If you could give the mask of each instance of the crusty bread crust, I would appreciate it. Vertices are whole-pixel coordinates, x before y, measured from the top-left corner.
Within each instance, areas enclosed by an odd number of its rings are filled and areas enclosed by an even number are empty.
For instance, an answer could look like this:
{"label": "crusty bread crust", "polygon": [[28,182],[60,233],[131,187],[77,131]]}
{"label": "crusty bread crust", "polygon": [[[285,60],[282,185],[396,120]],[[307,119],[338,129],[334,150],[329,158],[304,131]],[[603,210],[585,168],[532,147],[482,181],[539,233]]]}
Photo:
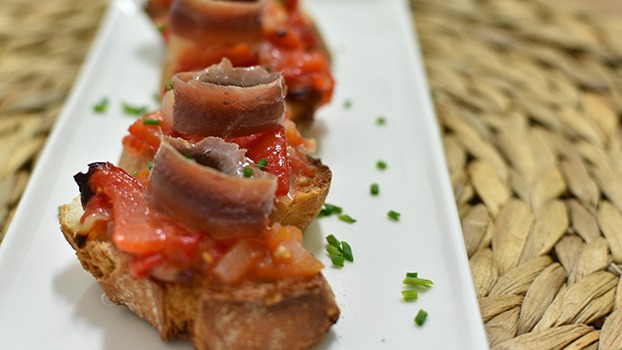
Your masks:
{"label": "crusty bread crust", "polygon": [[298,226],[303,232],[318,215],[325,201],[328,194],[332,178],[332,174],[329,168],[318,159],[308,156],[307,157],[308,162],[318,169],[313,177],[301,177],[291,180],[295,181],[294,188],[294,195],[293,199],[282,197],[276,199],[273,210],[270,215],[271,222],[278,222],[287,225]]}
{"label": "crusty bread crust", "polygon": [[157,281],[150,278],[136,279],[129,274],[128,268],[131,257],[115,248],[109,241],[89,240],[80,248],[74,238],[83,212],[80,202],[78,198],[71,203],[60,207],[60,223],[63,234],[74,249],[83,267],[93,275],[112,302],[126,306],[133,312],[153,325],[159,332],[163,340],[189,337],[197,349],[306,349],[320,342],[323,336],[339,317],[339,310],[331,290],[321,273],[306,281],[246,282],[238,286],[231,286],[210,282],[176,283]]}

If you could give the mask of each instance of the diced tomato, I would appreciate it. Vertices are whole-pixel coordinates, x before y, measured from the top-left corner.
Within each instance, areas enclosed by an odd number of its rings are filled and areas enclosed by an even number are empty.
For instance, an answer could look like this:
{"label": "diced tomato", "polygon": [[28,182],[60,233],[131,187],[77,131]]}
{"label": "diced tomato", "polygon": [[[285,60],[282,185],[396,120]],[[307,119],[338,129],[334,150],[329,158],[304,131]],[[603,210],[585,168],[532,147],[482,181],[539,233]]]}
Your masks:
{"label": "diced tomato", "polygon": [[283,226],[276,224],[269,230],[265,234],[266,245],[269,250],[270,254],[264,257],[255,268],[255,274],[258,279],[274,280],[277,279],[302,277],[315,275],[323,269],[323,264],[302,247],[302,233],[298,228],[291,226]]}
{"label": "diced tomato", "polygon": [[334,79],[330,71],[329,63],[327,57],[319,51],[291,50],[274,46],[265,46],[259,54],[259,64],[268,67],[273,71],[277,71],[282,72],[290,92],[314,90],[322,94],[322,103],[329,101],[333,93]]}
{"label": "diced tomato", "polygon": [[237,143],[242,148],[248,149],[246,155],[256,163],[261,159],[265,157],[267,164],[263,170],[278,177],[278,184],[276,194],[278,196],[286,195],[289,191],[290,187],[290,181],[289,166],[287,150],[287,141],[284,126],[278,126],[277,128],[263,133],[255,134],[248,136],[234,138],[230,141]]}
{"label": "diced tomato", "polygon": [[292,12],[298,10],[298,0],[279,0],[280,3],[290,12]]}
{"label": "diced tomato", "polygon": [[[123,139],[123,145],[125,150],[135,155],[147,155],[154,156],[160,144],[160,137],[162,136],[163,120],[161,112],[154,112],[149,114],[148,114],[143,118],[137,119],[129,128],[129,135],[126,135]],[[159,120],[161,124],[159,125],[147,125],[144,123],[143,119],[155,120]]]}
{"label": "diced tomato", "polygon": [[187,48],[180,53],[174,68],[174,73],[190,71],[203,69],[219,62],[225,57],[229,59],[234,66],[249,66],[256,65],[258,61],[256,53],[252,49],[250,45],[242,43],[233,46],[221,52],[215,52],[212,50],[208,50],[202,45],[194,45]]}
{"label": "diced tomato", "polygon": [[312,177],[317,173],[317,168],[310,164],[309,162],[302,158],[302,155],[292,155],[288,158],[289,162],[290,170],[296,176],[303,176]]}
{"label": "diced tomato", "polygon": [[292,30],[288,30],[287,27],[282,28],[277,28],[271,31],[265,33],[266,39],[275,45],[283,48],[292,49],[300,49],[304,48],[304,44],[301,40]]}
{"label": "diced tomato", "polygon": [[223,57],[227,57],[231,61],[234,66],[251,66],[257,64],[257,58],[256,54],[252,49],[250,45],[246,44],[239,44],[234,46],[228,50],[224,52]]}
{"label": "diced tomato", "polygon": [[[198,234],[188,235],[183,235],[176,235],[170,238],[168,243],[169,243],[164,251],[168,259],[183,264],[188,264],[192,262],[198,251],[199,247],[199,242],[202,237]],[[171,224],[173,227],[177,225]]]}
{"label": "diced tomato", "polygon": [[155,254],[143,256],[138,256],[133,258],[130,264],[130,274],[137,278],[142,278],[146,277],[153,268],[159,265],[165,261],[164,255],[157,253],[159,254]]}
{"label": "diced tomato", "polygon": [[293,121],[286,117],[282,124],[283,124],[285,130],[287,142],[288,145],[300,149],[302,146],[302,151],[306,151],[307,147],[307,141],[303,137]]}
{"label": "diced tomato", "polygon": [[275,251],[280,243],[286,240],[293,239],[298,242],[302,244],[302,232],[297,228],[293,226],[282,226],[277,223],[272,226],[270,231],[265,234],[266,244],[271,251]]}
{"label": "diced tomato", "polygon": [[[280,254],[284,254],[284,258],[274,259],[274,279],[279,279],[287,277],[312,276],[320,272],[323,268],[323,264],[307,251],[304,248],[300,242],[298,242],[294,239],[288,239],[281,243],[275,252],[275,254],[278,258]],[[286,252],[285,254],[279,253],[279,250]]]}

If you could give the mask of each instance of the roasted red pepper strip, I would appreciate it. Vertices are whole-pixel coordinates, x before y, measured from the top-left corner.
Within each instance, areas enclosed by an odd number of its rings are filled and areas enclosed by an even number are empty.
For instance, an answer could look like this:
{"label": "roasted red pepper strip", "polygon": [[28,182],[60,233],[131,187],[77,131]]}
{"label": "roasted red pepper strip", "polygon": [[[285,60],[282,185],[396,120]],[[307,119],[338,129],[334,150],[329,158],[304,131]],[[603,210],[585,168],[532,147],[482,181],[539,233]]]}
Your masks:
{"label": "roasted red pepper strip", "polygon": [[[144,186],[136,179],[128,174],[123,170],[109,163],[94,163],[89,166],[89,172],[81,175],[81,179],[86,179],[92,195],[104,195],[108,197],[113,209],[114,221],[113,243],[122,251],[137,255],[148,255],[162,253],[168,257],[173,257],[177,260],[189,260],[194,256],[199,240],[199,235],[188,231],[178,226],[170,219],[149,208],[144,195]],[[88,202],[89,198],[85,198],[85,184],[81,184],[81,191],[84,199]],[[76,181],[81,182],[77,177]]]}
{"label": "roasted red pepper strip", "polygon": [[287,142],[285,130],[281,125],[276,128],[260,134],[254,134],[249,136],[233,138],[231,141],[236,143],[242,148],[247,148],[246,156],[253,160],[257,164],[261,158],[266,159],[267,164],[263,170],[278,177],[278,184],[276,194],[278,196],[286,195],[289,191],[290,187],[290,173],[287,150]]}

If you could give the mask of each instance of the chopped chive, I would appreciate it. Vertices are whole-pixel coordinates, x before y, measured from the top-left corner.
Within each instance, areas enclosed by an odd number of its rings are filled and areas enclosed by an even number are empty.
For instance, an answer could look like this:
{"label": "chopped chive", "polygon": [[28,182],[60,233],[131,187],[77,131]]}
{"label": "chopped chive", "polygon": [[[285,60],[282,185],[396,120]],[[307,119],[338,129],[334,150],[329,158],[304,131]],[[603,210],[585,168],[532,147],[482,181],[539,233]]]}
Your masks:
{"label": "chopped chive", "polygon": [[343,105],[344,109],[348,109],[351,108],[352,104],[352,101],[349,99],[348,99],[344,101]]}
{"label": "chopped chive", "polygon": [[416,290],[404,290],[400,293],[402,293],[403,299],[405,301],[414,301],[418,299],[418,291]]}
{"label": "chopped chive", "polygon": [[165,84],[164,89],[165,91],[169,91],[173,89],[173,81],[170,81]]}
{"label": "chopped chive", "polygon": [[156,126],[157,126],[161,125],[161,121],[156,119],[143,119],[143,125]]}
{"label": "chopped chive", "polygon": [[414,321],[418,326],[422,326],[425,322],[427,318],[428,314],[425,310],[421,309],[420,309],[416,316],[415,315]]}
{"label": "chopped chive", "polygon": [[94,105],[93,106],[93,111],[96,113],[105,113],[107,109],[108,103],[109,101],[107,97],[104,97],[104,98]]}
{"label": "chopped chive", "polygon": [[248,178],[252,177],[252,172],[253,174],[252,168],[248,167],[247,167],[245,168],[244,169],[244,177]]}
{"label": "chopped chive", "polygon": [[418,272],[407,272],[406,275],[406,277],[410,277],[417,278],[418,276]]}
{"label": "chopped chive", "polygon": [[141,115],[146,112],[148,108],[145,106],[134,106],[129,104],[123,101],[122,106],[123,110],[126,114],[135,115]]}
{"label": "chopped chive", "polygon": [[370,191],[371,195],[376,196],[379,194],[379,185],[376,183],[372,183],[370,187]]}
{"label": "chopped chive", "polygon": [[343,212],[343,210],[341,207],[334,205],[326,203],[324,203],[324,207],[332,213],[336,213],[339,214]]}
{"label": "chopped chive", "polygon": [[335,246],[329,244],[326,248],[326,250],[329,255],[329,256],[336,255],[343,255],[339,248],[338,248]]}
{"label": "chopped chive", "polygon": [[159,26],[158,24],[158,28],[157,26],[159,32],[162,33],[166,30],[166,25],[164,24],[160,24]]}
{"label": "chopped chive", "polygon": [[150,171],[153,167],[153,161],[149,161],[147,164],[147,167]]}
{"label": "chopped chive", "polygon": [[380,170],[386,170],[387,166],[387,163],[383,161],[380,160],[376,162],[376,168]]}
{"label": "chopped chive", "polygon": [[333,246],[339,249],[341,249],[341,244],[339,240],[332,234],[331,234],[327,236],[326,239],[329,245]]}
{"label": "chopped chive", "polygon": [[395,221],[399,221],[401,214],[398,212],[391,210],[387,213],[387,214],[389,218]]}
{"label": "chopped chive", "polygon": [[376,124],[379,125],[384,125],[386,124],[386,120],[384,116],[378,116],[376,119]]}
{"label": "chopped chive", "polygon": [[351,247],[347,242],[343,241],[342,242],[342,251],[341,251],[346,260],[353,262],[354,260]]}
{"label": "chopped chive", "polygon": [[414,286],[426,288],[431,288],[433,285],[433,281],[432,281],[428,279],[424,279],[416,277],[406,277],[403,281],[403,283],[410,286]]}
{"label": "chopped chive", "polygon": [[185,153],[184,156],[188,159],[193,159],[193,158],[192,154],[188,153]]}
{"label": "chopped chive", "polygon": [[323,207],[320,211],[318,215],[318,217],[323,217],[330,216],[334,214],[340,214],[344,211],[341,207],[334,205],[326,203],[324,203]]}
{"label": "chopped chive", "polygon": [[265,158],[261,158],[258,162],[257,164],[257,168],[261,170],[265,170],[264,169],[267,164],[267,160]]}
{"label": "chopped chive", "polygon": [[344,266],[345,262],[345,257],[342,255],[331,255],[330,258],[332,263],[337,266],[342,267]]}
{"label": "chopped chive", "polygon": [[334,235],[331,234],[326,237],[328,244],[326,250],[332,261],[335,265],[343,267],[344,265],[344,261],[347,260],[353,262],[354,260],[351,246],[347,242],[343,241],[339,241]]}
{"label": "chopped chive", "polygon": [[338,215],[339,220],[349,223],[355,223],[356,221],[356,219],[354,219],[348,215],[346,214],[342,214]]}

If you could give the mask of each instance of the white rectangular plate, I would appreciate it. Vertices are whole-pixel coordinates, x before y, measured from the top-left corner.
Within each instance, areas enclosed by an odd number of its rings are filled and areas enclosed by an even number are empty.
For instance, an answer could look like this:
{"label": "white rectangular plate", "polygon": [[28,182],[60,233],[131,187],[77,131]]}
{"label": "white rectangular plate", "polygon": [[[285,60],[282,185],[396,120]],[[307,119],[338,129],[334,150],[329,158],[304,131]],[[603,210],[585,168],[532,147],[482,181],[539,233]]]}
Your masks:
{"label": "white rectangular plate", "polygon": [[[487,344],[473,290],[459,224],[445,166],[438,129],[428,95],[428,90],[405,0],[309,0],[305,4],[316,19],[332,51],[337,86],[332,104],[320,110],[311,133],[319,142],[318,156],[333,169],[333,181],[328,201],[341,207],[358,222],[349,224],[332,217],[317,220],[305,235],[305,245],[326,264],[325,274],[334,291],[343,314],[318,349],[485,349]],[[57,226],[57,206],[70,201],[78,192],[72,176],[94,161],[116,161],[121,152],[121,139],[133,119],[122,113],[121,102],[155,107],[153,96],[157,89],[164,48],[155,29],[133,0],[114,0],[110,6],[87,62],[43,153],[0,251],[0,349],[152,349],[191,348],[189,341],[162,342],[154,329],[123,307],[107,303],[98,284],[81,267]],[[333,268],[324,251],[324,237],[331,233],[351,244],[356,261],[341,268]],[[420,276],[434,280],[434,287],[420,294],[416,302],[401,301],[402,279],[407,271],[418,271]],[[105,96],[111,101],[106,114],[94,114],[91,107]],[[423,328],[414,325],[413,318],[421,308],[430,314]],[[380,184],[380,196],[374,197],[368,193],[371,182]],[[389,209],[402,213],[398,223],[386,218]],[[377,159],[389,164],[385,171],[376,170]],[[381,126],[375,122],[379,115],[385,116],[387,123]]]}

